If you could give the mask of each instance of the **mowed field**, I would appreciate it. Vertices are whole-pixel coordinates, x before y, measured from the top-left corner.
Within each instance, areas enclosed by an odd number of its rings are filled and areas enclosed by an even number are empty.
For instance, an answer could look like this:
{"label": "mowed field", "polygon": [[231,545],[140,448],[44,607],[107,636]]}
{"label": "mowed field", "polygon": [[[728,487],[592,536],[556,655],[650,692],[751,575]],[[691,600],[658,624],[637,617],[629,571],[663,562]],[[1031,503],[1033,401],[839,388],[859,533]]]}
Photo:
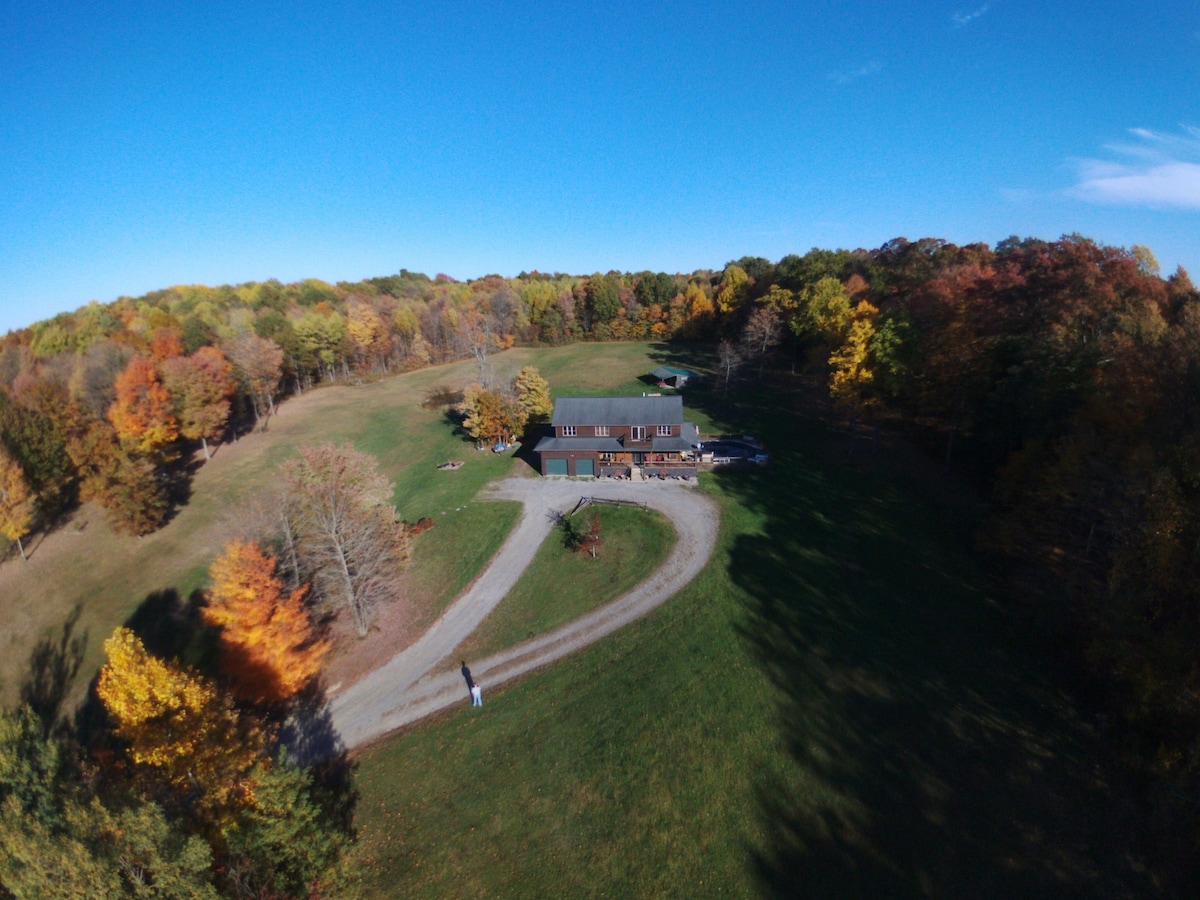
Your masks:
{"label": "mowed field", "polygon": [[[352,869],[365,896],[1143,896],[1169,892],[1143,865],[1155,832],[1141,820],[1093,724],[1043,660],[1014,635],[970,555],[975,505],[916,454],[885,441],[875,457],[864,446],[849,460],[844,435],[808,414],[799,380],[784,372],[730,393],[705,387],[684,394],[690,416],[706,431],[754,433],[766,441],[771,467],[703,476],[701,486],[721,507],[722,531],[715,557],[693,584],[648,617],[557,665],[485,693],[485,707],[452,709],[367,748],[356,757],[359,838]],[[6,635],[4,698],[14,698],[38,636],[55,637],[79,605],[72,634],[88,638],[75,695],[95,672],[101,639],[156,590],[192,591],[225,538],[224,517],[300,443],[344,438],[377,455],[395,485],[396,508],[407,521],[429,515],[439,524],[418,538],[410,577],[416,622],[427,621],[480,570],[516,516],[511,505],[476,502],[477,490],[492,477],[533,472],[527,461],[475,451],[420,402],[437,386],[459,388],[476,376],[466,363],[430,369],[367,386],[324,389],[287,402],[268,433],[226,447],[196,476],[193,501],[163,532],[139,541],[113,538],[90,510],[38,546],[28,568],[11,561],[0,567],[0,603],[22,626]],[[704,367],[702,352],[657,345],[617,344],[506,352],[492,361],[501,378],[533,361],[558,394],[640,393],[638,376],[659,363]],[[466,459],[458,473],[437,473],[437,462]]]}
{"label": "mowed field", "polygon": [[[705,430],[753,433],[765,440],[773,461],[769,468],[705,475],[701,485],[722,507],[722,535],[714,560],[694,583],[650,616],[600,643],[517,683],[485,692],[485,707],[452,709],[372,747],[358,756],[360,838],[354,865],[366,896],[808,896],[813,897],[1132,896],[1172,892],[1144,866],[1151,835],[1090,717],[1011,629],[970,555],[976,505],[917,453],[885,441],[874,457],[862,442],[851,460],[845,435],[806,414],[796,379],[780,373],[770,384],[746,386],[725,399],[718,388],[691,391],[684,398]],[[537,360],[554,381],[557,362],[587,360],[590,392],[625,391],[629,373],[609,364],[623,349],[599,346],[551,352]],[[704,365],[687,352],[663,352],[659,361]]]}
{"label": "mowed field", "polygon": [[[35,659],[78,651],[77,671],[65,684],[65,711],[80,700],[102,661],[102,643],[113,628],[142,612],[142,616],[176,613],[205,581],[209,564],[219,554],[248,498],[273,482],[279,465],[302,444],[344,440],[376,456],[395,486],[393,500],[400,516],[410,522],[429,516],[439,524],[415,540],[412,565],[406,576],[411,607],[404,618],[412,629],[429,622],[480,570],[500,544],[519,513],[516,504],[476,504],[470,502],[486,482],[513,473],[535,474],[527,462],[476,450],[454,433],[441,411],[423,409],[422,404],[438,386],[458,390],[479,377],[476,365],[462,362],[357,386],[332,385],[286,400],[264,434],[253,434],[218,448],[212,460],[197,468],[190,500],[162,530],[140,539],[117,536],[107,527],[101,509],[87,505],[51,534],[33,536],[28,565],[14,555],[0,566],[0,611],[5,625],[0,640],[0,702],[11,708],[28,682]],[[577,390],[593,366],[605,385],[624,380],[627,393],[640,388],[636,379],[648,363],[647,345],[620,345],[603,360],[582,366],[570,352],[514,350],[494,357],[491,364],[498,378],[509,378],[531,360],[543,366],[553,385]],[[449,459],[465,459],[466,465],[455,472],[437,472],[436,465]]]}

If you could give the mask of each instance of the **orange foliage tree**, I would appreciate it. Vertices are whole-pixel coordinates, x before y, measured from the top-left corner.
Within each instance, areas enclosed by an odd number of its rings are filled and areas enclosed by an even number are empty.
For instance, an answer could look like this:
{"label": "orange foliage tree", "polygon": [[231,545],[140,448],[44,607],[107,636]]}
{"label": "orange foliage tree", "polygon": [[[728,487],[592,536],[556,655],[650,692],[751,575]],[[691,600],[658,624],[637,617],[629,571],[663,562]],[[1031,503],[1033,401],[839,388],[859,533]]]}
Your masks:
{"label": "orange foliage tree", "polygon": [[103,646],[109,660],[98,675],[97,692],[112,719],[116,735],[127,742],[129,759],[143,772],[153,774],[165,782],[182,806],[207,821],[220,824],[252,800],[252,769],[265,754],[266,736],[256,721],[239,713],[210,682],[151,655],[131,629],[117,628]]}
{"label": "orange foliage tree", "polygon": [[116,400],[110,407],[108,415],[120,439],[135,449],[145,453],[151,453],[174,441],[178,436],[178,424],[174,414],[170,393],[160,380],[156,362],[148,357],[138,356],[133,358],[115,382]]}
{"label": "orange foliage tree", "polygon": [[286,594],[276,573],[276,561],[253,542],[232,541],[209,569],[213,582],[203,614],[206,621],[221,628],[221,668],[234,679],[236,694],[255,703],[273,703],[292,697],[316,675],[329,648],[329,643],[315,639],[309,615],[301,603],[307,586]]}

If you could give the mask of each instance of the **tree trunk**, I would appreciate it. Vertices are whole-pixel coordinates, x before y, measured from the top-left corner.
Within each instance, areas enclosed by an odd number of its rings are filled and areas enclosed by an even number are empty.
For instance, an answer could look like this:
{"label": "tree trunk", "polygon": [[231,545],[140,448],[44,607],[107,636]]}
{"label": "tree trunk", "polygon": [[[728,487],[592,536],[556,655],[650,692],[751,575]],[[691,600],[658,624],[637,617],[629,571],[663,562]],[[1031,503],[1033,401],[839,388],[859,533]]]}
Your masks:
{"label": "tree trunk", "polygon": [[211,456],[209,448],[206,437],[201,436],[202,444],[206,460],[210,460]]}
{"label": "tree trunk", "polygon": [[343,547],[335,535],[331,535],[331,540],[333,540],[347,602],[354,618],[357,636],[361,638],[367,635],[367,625],[365,616],[355,595],[352,578],[350,574]]}
{"label": "tree trunk", "polygon": [[27,563],[27,558],[26,554],[24,550],[22,541],[19,536],[16,540],[23,561]]}

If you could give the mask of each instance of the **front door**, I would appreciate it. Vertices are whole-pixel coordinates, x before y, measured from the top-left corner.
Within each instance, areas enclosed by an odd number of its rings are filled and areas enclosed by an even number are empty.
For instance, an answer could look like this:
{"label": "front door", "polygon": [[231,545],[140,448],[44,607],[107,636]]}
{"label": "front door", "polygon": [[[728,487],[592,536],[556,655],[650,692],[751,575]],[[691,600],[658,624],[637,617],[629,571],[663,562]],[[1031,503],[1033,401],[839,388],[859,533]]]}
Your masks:
{"label": "front door", "polygon": [[633,452],[633,465],[637,467],[643,466],[645,462],[645,452]]}

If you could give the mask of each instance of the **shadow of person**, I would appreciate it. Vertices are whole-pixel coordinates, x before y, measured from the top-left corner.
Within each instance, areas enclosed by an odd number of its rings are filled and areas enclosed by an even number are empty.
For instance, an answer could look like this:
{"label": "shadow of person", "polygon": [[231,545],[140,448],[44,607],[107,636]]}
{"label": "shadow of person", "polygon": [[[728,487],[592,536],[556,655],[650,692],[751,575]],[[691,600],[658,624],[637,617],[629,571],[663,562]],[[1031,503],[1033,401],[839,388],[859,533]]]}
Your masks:
{"label": "shadow of person", "polygon": [[469,695],[474,685],[474,681],[470,670],[464,661],[462,661],[461,672],[466,683],[466,685]]}

